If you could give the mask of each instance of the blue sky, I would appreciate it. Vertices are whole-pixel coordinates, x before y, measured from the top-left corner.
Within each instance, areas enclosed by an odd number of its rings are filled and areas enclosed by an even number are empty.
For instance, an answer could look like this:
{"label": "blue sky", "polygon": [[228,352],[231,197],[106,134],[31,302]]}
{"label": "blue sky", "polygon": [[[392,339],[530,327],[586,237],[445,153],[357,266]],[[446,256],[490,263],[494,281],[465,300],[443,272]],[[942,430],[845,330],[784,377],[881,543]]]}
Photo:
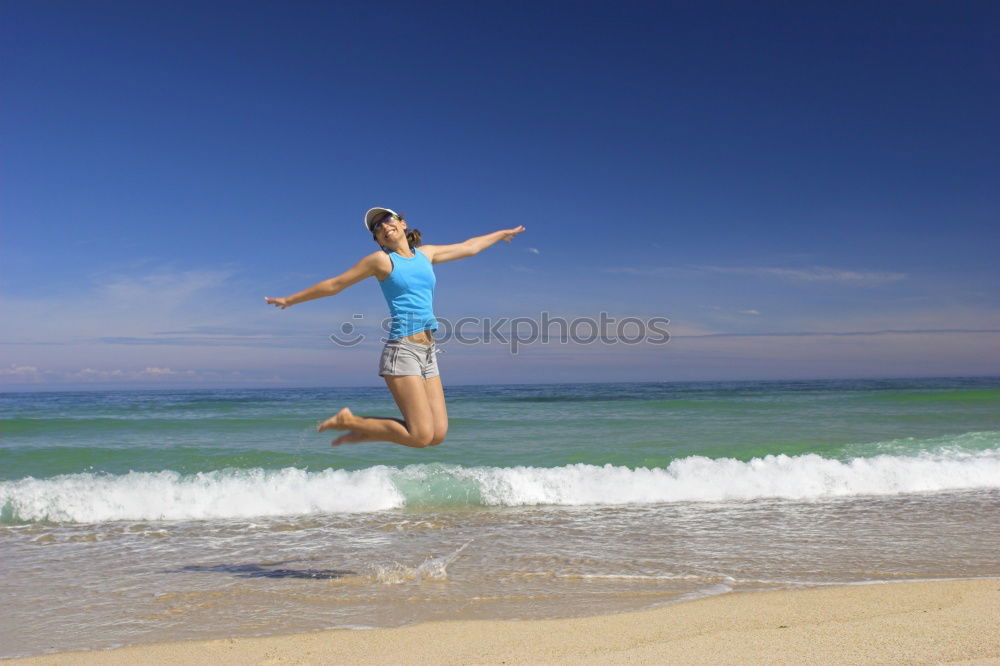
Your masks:
{"label": "blue sky", "polygon": [[[376,247],[359,223],[366,208],[380,204],[403,212],[429,243],[448,243],[523,223],[527,232],[476,257],[437,266],[436,313],[449,321],[471,317],[667,318],[672,339],[664,344],[537,343],[511,354],[509,345],[445,343],[441,363],[446,383],[845,377],[1000,374],[1000,225],[1000,68],[996,54],[1000,6],[993,2],[748,3],[742,2],[7,2],[0,3],[2,186],[0,193],[0,389],[144,386],[296,386],[377,384],[378,326],[387,310],[376,282],[368,280],[337,296],[280,311],[264,306],[263,296],[284,296],[346,269]],[[363,343],[341,348],[328,339],[345,321],[357,325]]]}

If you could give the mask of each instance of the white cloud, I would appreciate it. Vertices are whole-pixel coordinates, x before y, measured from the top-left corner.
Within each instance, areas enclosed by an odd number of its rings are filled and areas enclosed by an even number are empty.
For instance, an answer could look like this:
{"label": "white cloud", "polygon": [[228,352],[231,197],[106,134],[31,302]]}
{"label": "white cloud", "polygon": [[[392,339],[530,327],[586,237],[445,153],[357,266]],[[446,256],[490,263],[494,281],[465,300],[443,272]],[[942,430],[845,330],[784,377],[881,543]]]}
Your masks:
{"label": "white cloud", "polygon": [[176,376],[192,376],[196,373],[192,370],[176,371],[168,367],[146,367],[142,374],[155,377]]}
{"label": "white cloud", "polygon": [[861,271],[818,266],[805,268],[757,267],[728,267],[706,266],[702,269],[711,272],[774,277],[785,280],[799,282],[832,282],[844,284],[865,285],[872,285],[898,281],[906,279],[907,275],[903,273],[893,272]]}
{"label": "white cloud", "polygon": [[0,376],[11,377],[19,379],[23,381],[30,381],[38,378],[39,372],[37,366],[23,366],[12,363],[8,368],[0,368]]}
{"label": "white cloud", "polygon": [[107,370],[98,370],[88,367],[77,372],[69,373],[65,375],[67,379],[94,380],[102,380],[125,377],[127,375],[121,369]]}
{"label": "white cloud", "polygon": [[605,268],[604,272],[645,277],[660,277],[681,273],[693,274],[704,273],[770,277],[792,282],[805,282],[809,283],[822,282],[862,286],[871,286],[904,280],[908,278],[908,274],[897,272],[856,270],[819,266],[800,268],[772,267],[756,267],[718,266],[705,265],[705,266],[613,267]]}
{"label": "white cloud", "polygon": [[738,313],[745,315],[758,316],[762,313],[755,309],[747,309],[745,310],[739,310]]}
{"label": "white cloud", "polygon": [[[201,379],[200,374],[192,370],[175,370],[169,367],[161,367],[149,366],[142,370],[130,370],[118,368],[96,368],[87,366],[79,370],[51,370],[37,371],[38,375],[44,374],[47,380],[59,383],[70,382],[122,382],[147,381],[151,379]],[[209,372],[205,375],[216,375],[216,373]]]}
{"label": "white cloud", "polygon": [[635,267],[627,266],[625,267],[609,267],[602,270],[607,273],[631,275],[646,277],[655,277],[664,275],[668,273],[685,269],[680,269],[673,267]]}
{"label": "white cloud", "polygon": [[145,307],[152,305],[165,310],[171,310],[191,302],[194,296],[202,292],[219,289],[234,274],[233,270],[197,270],[175,271],[160,269],[144,275],[132,275],[110,274],[99,276],[96,281],[95,290],[98,298],[105,299],[107,303],[122,306],[141,305]]}
{"label": "white cloud", "polygon": [[540,250],[536,248],[532,247],[528,247],[530,248],[527,248],[527,252],[538,255],[539,253],[540,255]]}

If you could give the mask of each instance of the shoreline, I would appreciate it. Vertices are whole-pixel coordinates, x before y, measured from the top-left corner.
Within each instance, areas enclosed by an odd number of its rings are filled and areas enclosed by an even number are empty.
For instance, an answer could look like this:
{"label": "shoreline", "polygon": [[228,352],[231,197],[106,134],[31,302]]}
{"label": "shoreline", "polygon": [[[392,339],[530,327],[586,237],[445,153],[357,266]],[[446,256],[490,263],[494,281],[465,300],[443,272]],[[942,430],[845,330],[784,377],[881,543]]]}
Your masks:
{"label": "shoreline", "polygon": [[536,620],[462,620],[434,621],[386,629],[337,629],[301,634],[152,643],[97,651],[65,652],[2,660],[10,664],[176,664],[209,661],[216,663],[392,663],[396,664],[541,663],[607,664],[612,663],[921,663],[965,662],[1000,665],[1000,577],[839,585],[814,588],[729,593],[673,603],[647,610],[573,618]]}

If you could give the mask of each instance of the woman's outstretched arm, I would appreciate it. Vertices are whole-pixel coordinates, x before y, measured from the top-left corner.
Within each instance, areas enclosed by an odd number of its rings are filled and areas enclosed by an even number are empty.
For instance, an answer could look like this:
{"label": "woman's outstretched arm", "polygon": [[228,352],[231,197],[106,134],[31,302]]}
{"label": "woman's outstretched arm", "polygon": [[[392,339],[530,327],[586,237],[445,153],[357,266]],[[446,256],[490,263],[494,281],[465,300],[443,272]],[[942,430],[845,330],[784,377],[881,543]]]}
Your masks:
{"label": "woman's outstretched arm", "polygon": [[368,277],[376,275],[377,260],[380,253],[376,252],[363,258],[354,266],[340,275],[320,282],[304,290],[290,296],[282,298],[265,297],[266,302],[283,309],[299,303],[337,294],[352,285]]}
{"label": "woman's outstretched arm", "polygon": [[442,263],[472,256],[491,246],[501,240],[509,242],[517,235],[525,230],[525,226],[521,225],[512,229],[502,230],[481,236],[471,238],[461,243],[446,245],[431,245],[420,248],[429,254],[432,263]]}

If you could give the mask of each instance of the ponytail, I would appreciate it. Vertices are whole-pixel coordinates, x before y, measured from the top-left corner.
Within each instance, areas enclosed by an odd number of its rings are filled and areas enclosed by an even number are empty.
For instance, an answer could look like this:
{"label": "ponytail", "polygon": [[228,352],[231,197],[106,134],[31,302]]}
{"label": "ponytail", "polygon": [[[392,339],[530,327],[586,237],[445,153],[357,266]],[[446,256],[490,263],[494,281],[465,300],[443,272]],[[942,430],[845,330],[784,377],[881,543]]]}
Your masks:
{"label": "ponytail", "polygon": [[421,233],[418,229],[407,229],[406,235],[407,241],[411,250],[421,245],[422,244]]}

